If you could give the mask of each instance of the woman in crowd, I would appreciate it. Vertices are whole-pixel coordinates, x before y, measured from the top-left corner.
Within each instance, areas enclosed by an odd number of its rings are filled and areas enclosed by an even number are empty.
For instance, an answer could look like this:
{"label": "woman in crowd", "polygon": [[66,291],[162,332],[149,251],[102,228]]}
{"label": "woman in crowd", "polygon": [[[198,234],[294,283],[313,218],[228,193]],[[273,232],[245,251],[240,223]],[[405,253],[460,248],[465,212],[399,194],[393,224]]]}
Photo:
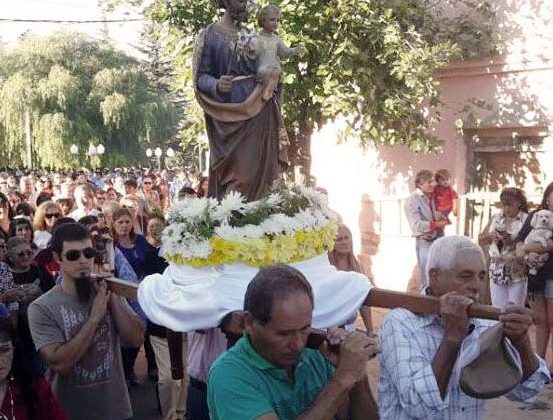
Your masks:
{"label": "woman in crowd", "polygon": [[12,208],[7,196],[1,193],[0,194],[0,237],[5,240],[9,237],[9,233],[10,223],[13,216],[12,212]]}
{"label": "woman in crowd", "polygon": [[12,272],[15,284],[23,286],[28,285],[36,285],[39,289],[39,294],[45,293],[55,285],[52,277],[43,267],[33,264],[33,252],[29,243],[22,237],[15,236],[10,238],[7,242],[7,261]]}
{"label": "woman in crowd", "polygon": [[12,209],[16,209],[17,205],[25,201],[25,197],[18,191],[17,190],[13,190],[9,192],[8,196],[9,202],[12,208]]}
{"label": "woman in crowd", "polygon": [[26,348],[30,350],[28,357],[34,364],[33,369],[40,374],[44,373],[46,367],[38,352],[35,352],[28,325],[27,312],[28,305],[34,300],[51,289],[54,285],[54,281],[52,277],[45,269],[32,263],[33,261],[33,254],[30,244],[23,238],[16,236],[10,238],[7,243],[7,261],[13,276],[14,283],[17,287],[20,293],[19,299],[17,301],[19,306],[18,311],[17,324],[18,336],[26,344]]}
{"label": "woman in crowd", "polygon": [[[157,374],[158,378],[157,385],[158,394],[162,416],[163,419],[171,420],[175,418],[181,418],[185,411],[186,391],[187,383],[186,379],[177,381],[173,380],[171,376],[171,367],[167,337],[167,329],[148,320],[147,322],[146,339],[144,344],[147,357],[149,352],[148,345],[151,349],[151,358],[148,360],[149,376],[153,376],[153,369],[155,365],[158,370]],[[154,216],[148,221],[147,232],[147,241],[155,250],[154,254],[150,257],[150,262],[146,268],[146,274],[163,273],[168,264],[158,253],[161,246],[161,234],[166,225],[164,217],[158,216]],[[183,351],[185,352],[186,344],[186,334],[183,335],[184,345]],[[184,353],[183,355],[184,362],[186,361]]]}
{"label": "woman in crowd", "polygon": [[197,188],[197,197],[207,197],[208,192],[209,178],[206,176],[202,176],[199,178],[199,182]]}
{"label": "woman in crowd", "polygon": [[[529,252],[545,252],[549,253],[549,257],[545,264],[540,268],[535,276],[528,275],[528,300],[534,315],[536,346],[536,350],[539,356],[545,359],[550,337],[552,349],[553,347],[553,260],[551,254],[553,251],[553,245],[544,248],[534,245],[524,245],[524,241],[532,229],[530,224],[533,214],[529,215],[520,232],[516,240],[517,244],[517,250],[521,250],[523,254]],[[544,209],[553,211],[553,182],[546,187],[540,206],[535,210],[538,211]]]}
{"label": "woman in crowd", "polygon": [[[146,240],[143,235],[135,233],[132,215],[128,208],[122,208],[115,211],[112,218],[114,243],[117,249],[122,252],[125,258],[130,264],[136,274],[139,281],[143,279],[146,273],[151,270],[149,266],[152,260],[155,250]],[[123,362],[126,380],[131,384],[135,383],[134,372],[134,364],[139,351],[137,348],[122,347]]]}
{"label": "woman in crowd", "polygon": [[160,198],[161,205],[161,209],[164,213],[169,210],[170,204],[170,190],[169,185],[166,180],[161,177],[158,177],[157,186],[158,193]]}
{"label": "woman in crowd", "polygon": [[33,206],[27,202],[23,202],[19,204],[18,204],[16,208],[15,209],[15,214],[14,218],[20,216],[27,218],[28,220],[32,220],[34,217],[35,210]]}
{"label": "woman in crowd", "polygon": [[26,349],[22,348],[26,345],[17,339],[11,323],[6,319],[0,319],[0,419],[13,420],[69,420],[52,391],[49,383],[42,377],[33,373],[30,363],[25,357]]}
{"label": "woman in crowd", "polygon": [[527,280],[526,267],[522,259],[516,253],[516,246],[515,241],[528,216],[528,208],[526,198],[522,190],[515,188],[505,188],[500,195],[501,209],[499,213],[494,214],[486,227],[479,236],[478,241],[481,246],[489,246],[490,262],[489,267],[490,289],[492,305],[502,308],[511,302],[518,305],[525,305],[527,293]]}
{"label": "woman in crowd", "polygon": [[146,208],[146,202],[142,200],[135,195],[127,195],[120,199],[119,203],[121,207],[129,210],[131,214],[133,223],[134,232],[141,235],[146,232],[146,226],[147,222],[146,217],[147,213]]}
{"label": "woman in crowd", "polygon": [[61,210],[58,205],[51,201],[47,201],[38,207],[34,219],[34,226],[35,230],[34,235],[34,241],[38,248],[42,249],[46,248],[51,237],[55,223],[61,216]]}
{"label": "woman in crowd", "polygon": [[[354,271],[360,273],[365,274],[361,266],[354,255],[353,248],[353,244],[351,232],[348,227],[343,224],[338,226],[338,231],[335,242],[334,250],[328,253],[329,261],[331,265],[342,271]],[[371,308],[362,305],[359,311],[365,326],[368,332],[372,334],[372,325]],[[350,328],[355,328],[355,318],[346,326]],[[374,285],[372,279],[368,280]]]}

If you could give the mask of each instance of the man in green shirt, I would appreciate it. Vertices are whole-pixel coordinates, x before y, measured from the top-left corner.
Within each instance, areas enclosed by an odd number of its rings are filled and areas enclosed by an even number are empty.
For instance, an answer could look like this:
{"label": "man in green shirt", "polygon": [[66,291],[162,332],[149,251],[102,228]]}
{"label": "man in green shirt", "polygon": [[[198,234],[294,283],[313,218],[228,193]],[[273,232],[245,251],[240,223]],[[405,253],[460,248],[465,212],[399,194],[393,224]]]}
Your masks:
{"label": "man in green shirt", "polygon": [[326,342],[318,350],[306,349],[314,302],[311,286],[300,272],[290,266],[278,265],[261,269],[248,286],[244,301],[245,335],[213,364],[208,379],[208,402],[211,420],[251,420],[356,418],[378,419],[378,411],[366,377],[365,364],[378,350],[376,342],[365,334],[357,332],[347,334],[343,330],[333,329],[328,338],[332,344],[339,343],[339,354],[331,353]]}

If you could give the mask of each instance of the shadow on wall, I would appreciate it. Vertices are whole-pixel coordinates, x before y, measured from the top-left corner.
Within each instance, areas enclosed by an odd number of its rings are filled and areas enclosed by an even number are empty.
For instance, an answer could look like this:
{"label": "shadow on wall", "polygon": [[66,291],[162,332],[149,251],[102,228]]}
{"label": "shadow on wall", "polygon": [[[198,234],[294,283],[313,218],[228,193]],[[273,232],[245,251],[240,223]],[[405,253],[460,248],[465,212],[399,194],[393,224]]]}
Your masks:
{"label": "shadow on wall", "polygon": [[496,28],[494,32],[494,36],[499,54],[519,58],[537,57],[546,58],[548,50],[547,46],[553,45],[553,34],[550,29],[551,17],[553,13],[553,3],[549,0],[505,0],[494,2],[496,21]]}
{"label": "shadow on wall", "polygon": [[465,117],[463,132],[467,148],[466,184],[468,192],[483,191],[497,192],[506,186],[514,186],[534,192],[542,188],[547,176],[547,161],[551,159],[547,152],[546,139],[549,133],[549,118],[546,110],[542,103],[543,99],[532,91],[535,85],[527,77],[514,73],[497,83],[494,104],[490,104],[490,111],[481,119],[472,113]]}

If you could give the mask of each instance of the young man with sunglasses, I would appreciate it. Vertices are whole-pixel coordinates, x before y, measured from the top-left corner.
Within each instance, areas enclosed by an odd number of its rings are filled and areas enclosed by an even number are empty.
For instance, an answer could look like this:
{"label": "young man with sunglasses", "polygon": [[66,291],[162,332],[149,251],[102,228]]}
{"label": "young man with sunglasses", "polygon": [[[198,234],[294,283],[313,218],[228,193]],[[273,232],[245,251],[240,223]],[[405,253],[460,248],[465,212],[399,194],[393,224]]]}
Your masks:
{"label": "young man with sunglasses", "polygon": [[120,349],[121,341],[133,346],[141,346],[145,329],[124,299],[107,292],[105,283],[95,283],[90,277],[96,253],[87,228],[77,223],[68,223],[60,226],[55,230],[50,243],[50,248],[60,266],[62,279],[61,283],[31,304],[28,311],[30,327],[35,345],[47,362],[54,391],[70,418],[84,420],[121,420],[132,417],[132,411],[123,373]]}

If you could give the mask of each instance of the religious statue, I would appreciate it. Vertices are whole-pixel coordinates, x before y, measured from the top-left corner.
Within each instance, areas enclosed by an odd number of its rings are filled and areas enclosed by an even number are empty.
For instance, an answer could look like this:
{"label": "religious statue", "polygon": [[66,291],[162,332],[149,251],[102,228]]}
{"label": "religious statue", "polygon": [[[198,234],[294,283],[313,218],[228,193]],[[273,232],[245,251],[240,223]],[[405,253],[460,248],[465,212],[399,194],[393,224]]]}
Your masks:
{"label": "religious statue", "polygon": [[240,29],[248,14],[248,0],[217,0],[218,6],[226,10],[220,20],[201,31],[196,42],[194,57],[194,85],[197,99],[205,114],[206,129],[210,145],[210,162],[208,195],[220,199],[228,192],[234,190],[243,194],[248,201],[261,198],[281,173],[281,168],[287,164],[287,155],[281,146],[288,141],[283,125],[278,92],[266,89],[270,82],[276,89],[279,74],[257,81],[258,65],[255,52],[249,44],[252,39]]}

